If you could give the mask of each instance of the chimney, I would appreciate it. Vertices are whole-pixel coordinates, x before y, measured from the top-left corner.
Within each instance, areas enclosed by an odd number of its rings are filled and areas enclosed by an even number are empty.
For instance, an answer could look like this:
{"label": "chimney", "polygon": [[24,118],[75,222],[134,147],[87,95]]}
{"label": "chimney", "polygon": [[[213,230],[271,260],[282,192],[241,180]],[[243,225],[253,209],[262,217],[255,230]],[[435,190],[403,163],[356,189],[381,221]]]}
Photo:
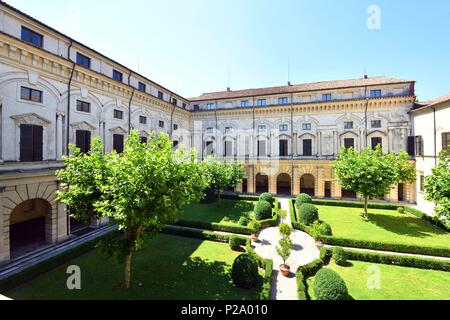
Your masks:
{"label": "chimney", "polygon": [[364,75],[364,79],[368,79],[368,75]]}
{"label": "chimney", "polygon": [[288,81],[287,85],[290,86],[292,86],[291,81]]}
{"label": "chimney", "polygon": [[230,92],[231,90],[231,88],[229,87],[227,87],[227,91]]}

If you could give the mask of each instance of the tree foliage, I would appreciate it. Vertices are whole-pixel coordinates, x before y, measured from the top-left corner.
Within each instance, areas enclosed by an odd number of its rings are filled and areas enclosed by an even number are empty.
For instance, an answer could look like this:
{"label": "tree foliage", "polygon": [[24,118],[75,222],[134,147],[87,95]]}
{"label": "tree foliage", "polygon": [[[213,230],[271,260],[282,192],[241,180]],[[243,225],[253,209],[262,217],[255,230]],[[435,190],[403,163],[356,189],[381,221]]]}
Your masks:
{"label": "tree foliage", "polygon": [[345,189],[353,191],[363,196],[365,200],[365,218],[368,219],[368,202],[369,198],[380,198],[385,196],[396,183],[414,181],[415,177],[415,167],[413,163],[409,161],[407,153],[401,151],[398,155],[394,153],[387,154],[383,153],[380,145],[375,150],[369,149],[364,149],[358,152],[351,148],[348,149],[342,148],[334,167],[338,182]]}
{"label": "tree foliage", "polygon": [[91,151],[87,154],[81,154],[75,147],[72,154],[64,159],[67,168],[56,173],[62,182],[63,191],[58,194],[58,200],[74,209],[74,217],[85,222],[93,215],[100,217],[111,217],[122,233],[122,236],[102,244],[104,251],[117,257],[125,265],[123,284],[125,288],[130,288],[132,254],[142,248],[144,236],[149,235],[161,229],[167,224],[175,221],[181,208],[192,202],[200,200],[209,182],[209,177],[204,167],[195,161],[195,152],[182,149],[174,152],[168,135],[152,133],[147,144],[140,143],[139,131],[133,130],[126,140],[124,152],[120,155],[114,151],[104,155],[100,138],[94,138]]}
{"label": "tree foliage", "polygon": [[437,166],[432,169],[432,173],[430,176],[426,177],[424,185],[426,194],[426,200],[436,203],[435,214],[436,218],[441,221],[447,226],[450,227],[450,149],[441,152],[439,158],[439,162]]}

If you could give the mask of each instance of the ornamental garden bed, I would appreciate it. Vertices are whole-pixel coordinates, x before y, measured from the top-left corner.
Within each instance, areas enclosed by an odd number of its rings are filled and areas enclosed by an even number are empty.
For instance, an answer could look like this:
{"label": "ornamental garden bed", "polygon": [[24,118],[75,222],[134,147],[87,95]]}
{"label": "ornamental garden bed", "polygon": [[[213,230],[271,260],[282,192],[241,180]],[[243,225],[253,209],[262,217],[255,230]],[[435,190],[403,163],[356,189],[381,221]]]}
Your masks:
{"label": "ornamental garden bed", "polygon": [[[369,208],[369,221],[365,221],[361,216],[363,209],[354,207],[337,206],[335,202],[334,206],[316,205],[319,211],[319,219],[329,224],[332,230],[332,236],[319,237],[327,244],[343,246],[400,252],[440,256],[450,256],[450,233],[443,229],[427,221],[407,212],[399,213],[395,210],[381,209]],[[291,202],[291,208],[294,212],[294,218],[298,217],[295,205]]]}
{"label": "ornamental garden bed", "polygon": [[[328,267],[338,273],[344,280],[347,286],[350,297],[356,300],[450,300],[450,273],[443,271],[428,270],[405,267],[371,263],[358,261],[349,261],[347,266],[343,267],[331,262]],[[314,281],[314,277],[307,279],[308,289],[308,293],[311,299],[315,300],[313,287]],[[375,281],[376,273],[379,272],[380,278],[379,286]]]}
{"label": "ornamental garden bed", "polygon": [[[227,243],[215,242],[164,234],[157,234],[148,244],[143,251],[137,253],[133,259],[132,288],[124,291],[120,286],[123,270],[122,265],[118,264],[115,259],[108,259],[97,250],[91,251],[77,258],[71,260],[18,288],[6,293],[10,297],[14,299],[64,299],[100,300],[105,299],[141,299],[156,300],[165,299],[172,300],[195,299],[220,300],[256,300],[262,296],[264,269],[259,269],[260,283],[256,288],[245,290],[236,287],[232,284],[230,274],[232,263],[241,252],[237,251],[232,251]],[[68,290],[66,286],[67,276],[67,266],[76,265],[81,268],[81,282],[82,290]]]}

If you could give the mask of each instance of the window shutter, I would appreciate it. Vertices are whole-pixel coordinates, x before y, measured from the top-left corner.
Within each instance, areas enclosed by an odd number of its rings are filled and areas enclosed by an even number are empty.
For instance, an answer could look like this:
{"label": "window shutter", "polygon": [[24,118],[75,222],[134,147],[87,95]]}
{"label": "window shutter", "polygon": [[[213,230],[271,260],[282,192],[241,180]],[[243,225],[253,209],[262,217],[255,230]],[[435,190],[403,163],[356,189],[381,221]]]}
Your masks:
{"label": "window shutter", "polygon": [[20,125],[20,161],[23,162],[29,162],[33,161],[33,126],[31,125]]}
{"label": "window shutter", "polygon": [[408,145],[407,147],[408,155],[413,156],[415,156],[415,138],[414,136],[410,136],[409,138],[408,136]]}
{"label": "window shutter", "polygon": [[41,126],[33,126],[33,161],[42,161],[43,159],[43,127]]}

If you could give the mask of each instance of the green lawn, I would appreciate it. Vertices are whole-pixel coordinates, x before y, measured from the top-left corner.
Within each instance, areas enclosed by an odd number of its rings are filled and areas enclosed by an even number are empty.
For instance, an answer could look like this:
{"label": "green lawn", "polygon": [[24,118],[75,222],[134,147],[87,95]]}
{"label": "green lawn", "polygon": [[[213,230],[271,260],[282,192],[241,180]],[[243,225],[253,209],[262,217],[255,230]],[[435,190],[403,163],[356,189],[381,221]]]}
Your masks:
{"label": "green lawn", "polygon": [[[345,267],[341,267],[331,262],[329,267],[340,274],[346,283],[351,297],[357,300],[450,300],[450,273],[442,271],[426,270],[405,267],[377,264],[355,261],[350,261],[351,266]],[[381,277],[380,285],[381,289],[368,289],[369,276],[373,274],[372,268],[379,268]],[[308,291],[313,299],[313,277],[308,280]]]}
{"label": "green lawn", "polygon": [[206,204],[193,204],[186,207],[182,213],[180,218],[181,220],[198,222],[213,223],[224,223],[237,224],[241,217],[252,217],[255,202],[250,201],[221,199],[220,206],[218,203]]}
{"label": "green lawn", "polygon": [[400,214],[397,211],[391,210],[369,209],[370,222],[364,221],[361,216],[363,208],[355,208],[328,206],[318,206],[320,219],[330,224],[333,232],[333,236],[357,240],[364,240],[388,243],[416,245],[421,246],[450,248],[450,233],[443,230],[431,224],[408,213]]}
{"label": "green lawn", "polygon": [[[189,238],[158,234],[149,243],[145,250],[135,255],[133,262],[132,288],[128,291],[120,288],[120,284],[122,277],[122,267],[112,259],[108,259],[96,250],[82,256],[54,270],[11,292],[5,294],[14,299],[96,299],[141,299],[158,300],[162,299],[177,300],[189,299],[228,300],[257,299],[261,287],[250,290],[243,290],[233,286],[229,275],[233,261],[241,253],[232,251],[227,244],[205,241]],[[69,291],[66,287],[67,276],[66,271],[68,265],[80,265],[82,276],[82,290]],[[141,287],[137,286],[138,282],[142,283]]]}

